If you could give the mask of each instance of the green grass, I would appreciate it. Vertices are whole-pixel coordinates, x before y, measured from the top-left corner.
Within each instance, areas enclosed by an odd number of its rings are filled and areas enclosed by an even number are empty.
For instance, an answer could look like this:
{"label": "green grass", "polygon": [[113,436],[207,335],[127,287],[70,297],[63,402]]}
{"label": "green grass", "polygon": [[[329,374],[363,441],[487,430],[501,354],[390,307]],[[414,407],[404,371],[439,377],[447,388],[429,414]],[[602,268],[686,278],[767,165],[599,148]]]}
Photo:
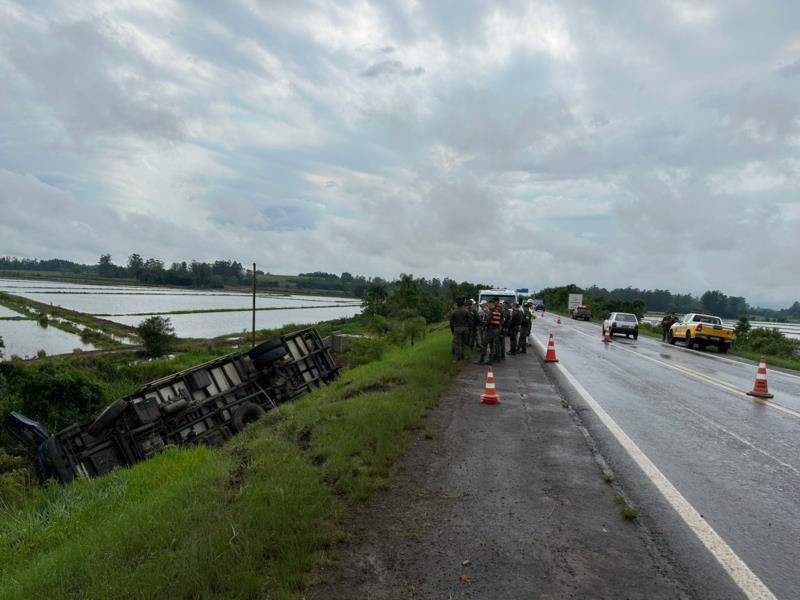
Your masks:
{"label": "green grass", "polygon": [[617,493],[614,500],[618,507],[621,516],[626,520],[633,521],[639,516],[639,509],[632,506],[628,503],[623,494]]}
{"label": "green grass", "polygon": [[389,349],[381,360],[345,372],[336,383],[272,412],[221,449],[173,450],[132,468],[92,481],[41,491],[18,508],[0,510],[0,598],[297,598],[309,569],[339,537],[342,514],[387,485],[392,463],[404,452],[408,430],[419,427],[425,410],[435,405],[461,365],[451,362],[449,333],[436,331],[412,347]]}

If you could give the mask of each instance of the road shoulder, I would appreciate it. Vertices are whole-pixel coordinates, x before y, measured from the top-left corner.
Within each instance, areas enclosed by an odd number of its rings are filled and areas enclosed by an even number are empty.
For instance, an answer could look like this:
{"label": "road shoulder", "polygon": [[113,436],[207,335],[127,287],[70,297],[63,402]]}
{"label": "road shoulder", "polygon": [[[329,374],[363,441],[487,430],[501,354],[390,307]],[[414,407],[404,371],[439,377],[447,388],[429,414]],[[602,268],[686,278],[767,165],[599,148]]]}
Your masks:
{"label": "road shoulder", "polygon": [[478,403],[484,388],[486,368],[467,364],[449,391],[443,395],[439,406],[428,415],[425,428],[412,434],[409,449],[395,470],[389,490],[378,495],[366,510],[347,525],[350,542],[337,548],[332,559],[315,572],[313,584],[304,596],[309,599],[520,598],[677,598],[693,596],[642,526],[621,517],[612,486],[603,480],[603,473],[587,440],[535,355],[510,356],[494,370],[502,405],[488,406]]}

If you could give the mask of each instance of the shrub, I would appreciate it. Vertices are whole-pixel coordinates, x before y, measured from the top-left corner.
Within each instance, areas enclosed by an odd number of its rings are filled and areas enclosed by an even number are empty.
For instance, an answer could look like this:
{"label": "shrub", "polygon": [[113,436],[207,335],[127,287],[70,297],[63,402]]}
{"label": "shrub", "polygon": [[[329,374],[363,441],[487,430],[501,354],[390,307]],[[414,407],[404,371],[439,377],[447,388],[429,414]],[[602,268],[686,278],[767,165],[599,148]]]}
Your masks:
{"label": "shrub", "polygon": [[347,361],[348,367],[355,367],[375,361],[380,360],[385,352],[387,345],[383,339],[377,338],[364,337],[362,338],[350,338],[350,347],[347,353]]}
{"label": "shrub", "polygon": [[158,315],[154,315],[146,319],[138,326],[137,331],[145,347],[145,353],[151,357],[157,357],[166,354],[169,350],[175,338],[174,331],[170,319]]}
{"label": "shrub", "polygon": [[50,429],[55,430],[82,419],[100,409],[105,404],[101,387],[77,369],[61,362],[46,362],[33,365],[7,365],[6,370],[8,402],[11,408],[18,408],[27,416],[41,422]]}
{"label": "shrub", "polygon": [[775,329],[759,328],[753,328],[744,336],[740,338],[737,335],[736,347],[740,349],[752,351],[760,354],[777,356],[785,358],[795,358],[800,352],[800,341],[788,338],[779,331]]}

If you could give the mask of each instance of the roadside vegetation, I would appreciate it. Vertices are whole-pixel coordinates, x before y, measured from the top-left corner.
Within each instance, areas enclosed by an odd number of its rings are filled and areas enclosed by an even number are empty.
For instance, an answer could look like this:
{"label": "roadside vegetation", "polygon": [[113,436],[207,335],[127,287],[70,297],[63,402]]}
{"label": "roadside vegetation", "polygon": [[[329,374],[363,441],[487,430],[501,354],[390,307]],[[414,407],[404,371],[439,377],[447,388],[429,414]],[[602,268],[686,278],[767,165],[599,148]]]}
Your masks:
{"label": "roadside vegetation", "polygon": [[[34,487],[22,498],[0,500],[0,598],[54,597],[296,598],[311,567],[342,535],[339,529],[343,513],[364,501],[373,491],[387,487],[391,464],[403,453],[408,430],[420,427],[425,411],[434,405],[461,366],[451,361],[449,331],[424,329],[414,334],[414,346],[398,321],[390,323],[388,332],[374,336],[382,345],[363,348],[359,367],[349,366],[337,382],[290,405],[281,406],[222,448],[175,449],[131,468],[97,479],[65,487],[52,485],[46,491]],[[125,379],[126,369],[147,369],[128,376],[149,379],[160,370],[175,371],[175,360],[195,363],[207,357],[194,354],[190,357],[132,365],[120,364],[117,379]],[[92,394],[104,395],[111,384],[109,376]],[[13,464],[16,458],[0,454],[0,465]]]}

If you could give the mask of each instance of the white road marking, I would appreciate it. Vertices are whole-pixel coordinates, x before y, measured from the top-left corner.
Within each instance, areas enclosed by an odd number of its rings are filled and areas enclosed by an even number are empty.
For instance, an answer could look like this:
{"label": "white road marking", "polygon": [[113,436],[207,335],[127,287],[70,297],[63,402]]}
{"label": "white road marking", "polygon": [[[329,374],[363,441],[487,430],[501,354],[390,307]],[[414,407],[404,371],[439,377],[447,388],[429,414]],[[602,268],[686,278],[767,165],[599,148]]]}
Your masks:
{"label": "white road marking", "polygon": [[[726,543],[656,466],[564,366],[559,363],[551,363],[561,372],[640,468],[668,502],[711,553],[748,598],[778,600],[759,578]],[[534,339],[541,351],[545,351],[544,344],[533,334]]]}

